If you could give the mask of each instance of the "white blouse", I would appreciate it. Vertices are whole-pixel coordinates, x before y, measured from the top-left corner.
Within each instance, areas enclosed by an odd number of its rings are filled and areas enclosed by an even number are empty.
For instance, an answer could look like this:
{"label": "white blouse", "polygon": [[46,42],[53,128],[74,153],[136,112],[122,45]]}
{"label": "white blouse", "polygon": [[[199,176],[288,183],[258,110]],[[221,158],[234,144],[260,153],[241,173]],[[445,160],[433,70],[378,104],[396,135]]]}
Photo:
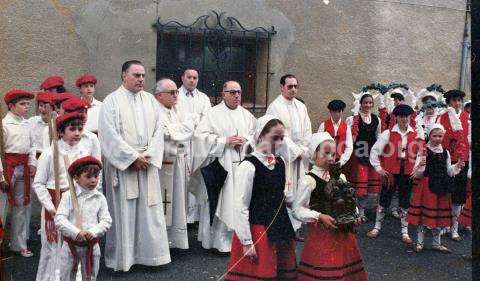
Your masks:
{"label": "white blouse", "polygon": [[[253,242],[250,230],[249,213],[249,208],[250,204],[255,173],[255,167],[250,161],[243,161],[236,169],[235,173],[234,206],[234,215],[235,219],[234,228],[235,232],[243,245],[248,245],[253,243]],[[266,157],[267,155],[264,154],[255,150],[251,155],[255,157],[270,170],[275,169],[275,164],[268,164]]]}
{"label": "white blouse", "polygon": [[[459,167],[458,163],[454,165],[451,164],[451,161],[450,154],[447,150],[447,157],[446,161],[447,167],[447,172],[448,176],[452,177],[460,173],[461,169]],[[423,174],[425,170],[425,166],[420,166],[420,162],[424,156],[420,156],[420,154],[416,159],[415,165],[414,166],[413,173],[414,177],[419,178],[423,177]],[[436,146],[434,147],[429,143],[428,142],[427,146],[432,152],[437,153],[443,153],[443,149],[441,145]]]}

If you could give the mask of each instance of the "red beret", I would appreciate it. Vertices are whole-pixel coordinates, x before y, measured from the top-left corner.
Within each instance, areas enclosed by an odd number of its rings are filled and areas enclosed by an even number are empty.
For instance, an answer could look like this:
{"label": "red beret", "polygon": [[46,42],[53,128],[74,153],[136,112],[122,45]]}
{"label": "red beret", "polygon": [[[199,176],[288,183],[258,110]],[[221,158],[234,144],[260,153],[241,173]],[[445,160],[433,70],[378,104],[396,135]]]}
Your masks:
{"label": "red beret", "polygon": [[67,113],[57,116],[56,121],[56,123],[57,131],[63,123],[70,121],[74,119],[81,119],[84,123],[86,120],[86,115],[82,113],[74,112],[69,112],[71,113]]}
{"label": "red beret", "polygon": [[7,105],[15,99],[20,98],[25,98],[32,99],[34,98],[34,94],[25,90],[19,89],[12,89],[7,92],[6,92],[4,96],[4,100]]}
{"label": "red beret", "polygon": [[79,168],[86,165],[96,165],[100,167],[100,169],[102,168],[102,164],[101,161],[96,158],[92,156],[86,156],[76,160],[72,163],[70,165],[68,169],[68,173],[70,174],[71,178]]}
{"label": "red beret", "polygon": [[91,83],[96,84],[97,82],[97,80],[95,76],[91,74],[87,74],[80,76],[76,81],[76,83],[75,83],[78,88],[80,88],[81,85],[87,83]]}
{"label": "red beret", "polygon": [[83,109],[87,109],[91,107],[91,105],[89,101],[85,99],[82,99],[78,97],[73,97],[71,98],[66,100],[62,102],[61,106],[65,111],[70,112],[77,111]]}
{"label": "red beret", "polygon": [[48,89],[64,85],[64,79],[60,76],[49,76],[41,83],[40,88],[41,89],[47,90]]}
{"label": "red beret", "polygon": [[55,103],[62,102],[71,98],[77,98],[78,96],[74,94],[67,92],[63,92],[65,93],[52,93],[52,102]]}
{"label": "red beret", "polygon": [[54,93],[48,92],[39,92],[38,94],[37,92],[36,98],[37,102],[41,102],[48,103],[52,104],[53,102],[52,101]]}

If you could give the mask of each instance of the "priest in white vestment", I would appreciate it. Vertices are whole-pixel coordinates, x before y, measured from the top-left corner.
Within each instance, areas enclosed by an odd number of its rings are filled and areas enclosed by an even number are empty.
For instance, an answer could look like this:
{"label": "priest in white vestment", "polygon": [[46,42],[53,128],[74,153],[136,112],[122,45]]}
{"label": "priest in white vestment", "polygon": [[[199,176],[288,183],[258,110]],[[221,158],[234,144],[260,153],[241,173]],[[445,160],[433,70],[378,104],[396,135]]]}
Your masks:
{"label": "priest in white vestment", "polygon": [[[294,75],[288,74],[281,77],[280,82],[280,87],[281,93],[268,107],[266,113],[274,116],[279,119],[284,123],[286,131],[286,138],[285,143],[288,148],[287,155],[282,155],[286,161],[286,170],[287,184],[290,184],[290,192],[286,202],[292,203],[298,182],[308,169],[309,160],[308,140],[312,134],[311,123],[306,106],[296,98],[299,84],[297,79]],[[291,217],[295,231],[301,226],[301,222]]]}
{"label": "priest in white vestment", "polygon": [[177,98],[179,93],[175,82],[169,79],[161,79],[156,83],[156,87],[154,95],[159,102],[160,106],[160,117],[163,125],[164,139],[164,153],[162,167],[160,171],[160,176],[165,214],[166,218],[167,230],[170,248],[189,249],[187,227],[187,196],[186,185],[187,179],[186,150],[185,143],[189,143],[193,135],[194,125],[191,115],[187,113],[181,114],[176,109]]}
{"label": "priest in white vestment", "polygon": [[195,131],[194,138],[194,145],[195,153],[193,161],[194,177],[201,177],[200,168],[207,166],[217,158],[219,162],[228,173],[220,193],[213,220],[210,225],[210,213],[206,189],[202,178],[199,180],[203,184],[197,188],[196,197],[201,207],[198,235],[198,240],[202,242],[202,247],[206,249],[214,248],[221,252],[230,252],[234,223],[233,203],[234,197],[234,173],[240,162],[244,158],[243,147],[248,137],[254,134],[256,119],[251,113],[240,105],[242,92],[239,82],[229,81],[224,84],[222,93],[223,101],[207,112],[200,122]]}
{"label": "priest in white vestment", "polygon": [[[178,101],[176,107],[178,112],[183,115],[188,113],[192,116],[194,124],[194,129],[198,125],[201,119],[211,107],[211,103],[209,97],[204,93],[198,90],[197,86],[199,81],[199,74],[197,70],[189,68],[186,69],[181,77],[182,85],[179,89]],[[192,192],[188,192],[188,206],[187,223],[193,223],[199,220],[199,206]],[[191,155],[195,154],[192,141],[189,141],[185,143],[187,151],[187,164],[190,171],[193,163]],[[198,180],[198,177],[191,177],[188,173],[187,190],[194,190],[201,184]]]}
{"label": "priest in white vestment", "polygon": [[104,165],[106,196],[109,208],[113,221],[112,226],[106,235],[105,256],[106,266],[115,270],[127,271],[135,264],[154,266],[166,264],[171,261],[164,212],[162,202],[162,193],[159,175],[159,170],[162,165],[164,146],[163,135],[159,104],[152,94],[143,91],[145,75],[145,69],[140,61],[127,61],[122,67],[122,85],[115,91],[105,98],[99,117],[99,138],[104,158]]}

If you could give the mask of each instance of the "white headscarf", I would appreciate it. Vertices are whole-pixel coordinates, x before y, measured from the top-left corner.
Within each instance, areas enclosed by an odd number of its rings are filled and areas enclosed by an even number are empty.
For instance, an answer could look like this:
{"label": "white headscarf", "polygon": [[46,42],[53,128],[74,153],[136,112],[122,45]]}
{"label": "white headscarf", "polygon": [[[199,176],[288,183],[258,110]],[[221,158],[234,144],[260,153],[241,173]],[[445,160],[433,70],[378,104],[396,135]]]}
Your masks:
{"label": "white headscarf", "polygon": [[430,124],[426,126],[427,134],[429,136],[431,132],[435,129],[439,129],[443,131],[444,133],[445,131],[444,126],[438,123],[432,123],[434,124]]}
{"label": "white headscarf", "polygon": [[319,144],[320,145],[326,141],[334,141],[334,140],[329,133],[325,132],[321,132],[319,133],[315,133],[311,136],[308,147],[309,151],[309,156],[312,161]]}
{"label": "white headscarf", "polygon": [[274,119],[279,119],[272,115],[267,114],[257,119],[256,125],[255,132],[253,136],[249,137],[245,146],[243,147],[246,149],[251,146],[252,150],[255,150],[260,135],[264,128],[268,122]]}

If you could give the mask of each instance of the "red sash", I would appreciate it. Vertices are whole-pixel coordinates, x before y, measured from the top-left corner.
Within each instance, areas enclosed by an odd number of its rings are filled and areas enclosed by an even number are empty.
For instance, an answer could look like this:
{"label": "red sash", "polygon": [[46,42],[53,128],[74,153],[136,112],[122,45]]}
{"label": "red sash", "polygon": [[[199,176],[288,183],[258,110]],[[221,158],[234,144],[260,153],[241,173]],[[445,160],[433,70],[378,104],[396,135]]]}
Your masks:
{"label": "red sash", "polygon": [[99,241],[98,237],[89,241],[77,241],[68,237],[64,236],[63,239],[67,242],[71,252],[74,259],[74,267],[72,268],[72,272],[77,272],[78,268],[78,263],[80,259],[76,250],[75,246],[82,247],[87,247],[87,249],[86,272],[87,276],[86,275],[86,280],[91,280],[92,273],[93,269],[93,248]]}
{"label": "red sash", "polygon": [[12,206],[16,206],[14,195],[14,183],[11,181],[14,173],[15,168],[18,166],[23,166],[24,170],[23,175],[24,173],[24,201],[23,205],[25,206],[30,203],[30,171],[28,163],[29,154],[5,153],[5,158],[6,164],[5,175],[6,181],[9,187],[8,190],[8,194],[9,202]]}

